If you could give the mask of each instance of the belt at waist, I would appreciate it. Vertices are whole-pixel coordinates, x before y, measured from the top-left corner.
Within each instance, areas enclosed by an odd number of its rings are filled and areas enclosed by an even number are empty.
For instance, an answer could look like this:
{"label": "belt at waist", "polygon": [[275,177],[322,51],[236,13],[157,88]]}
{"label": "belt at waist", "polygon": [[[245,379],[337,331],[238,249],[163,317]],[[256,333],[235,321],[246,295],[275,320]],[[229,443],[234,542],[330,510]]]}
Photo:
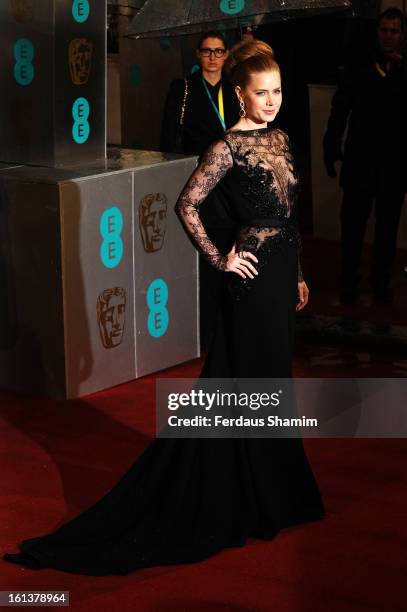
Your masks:
{"label": "belt at waist", "polygon": [[265,217],[263,218],[256,218],[245,221],[241,224],[247,226],[264,227],[282,227],[295,226],[294,221],[290,218],[269,218]]}

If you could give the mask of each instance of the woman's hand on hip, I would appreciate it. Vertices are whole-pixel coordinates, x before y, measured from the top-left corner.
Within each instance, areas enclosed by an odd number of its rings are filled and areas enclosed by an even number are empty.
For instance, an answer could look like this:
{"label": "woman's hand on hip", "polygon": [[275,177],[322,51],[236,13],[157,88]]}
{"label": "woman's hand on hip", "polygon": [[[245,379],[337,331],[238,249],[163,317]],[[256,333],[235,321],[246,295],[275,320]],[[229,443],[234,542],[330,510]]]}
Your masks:
{"label": "woman's hand on hip", "polygon": [[236,252],[236,246],[235,244],[227,257],[227,262],[225,270],[227,272],[233,272],[244,278],[253,278],[258,275],[258,272],[251,262],[258,263],[258,259],[249,251],[242,251]]}
{"label": "woman's hand on hip", "polygon": [[307,285],[305,281],[302,281],[298,282],[298,296],[299,300],[297,303],[296,307],[296,311],[300,311],[301,310],[307,305],[309,296],[309,290]]}

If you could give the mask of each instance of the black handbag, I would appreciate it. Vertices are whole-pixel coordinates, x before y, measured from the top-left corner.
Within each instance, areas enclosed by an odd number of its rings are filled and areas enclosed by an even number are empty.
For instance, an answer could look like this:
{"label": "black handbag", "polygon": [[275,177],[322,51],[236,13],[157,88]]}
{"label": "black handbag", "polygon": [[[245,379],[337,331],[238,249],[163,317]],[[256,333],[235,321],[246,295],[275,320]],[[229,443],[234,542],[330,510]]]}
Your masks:
{"label": "black handbag", "polygon": [[184,78],[184,83],[185,83],[183,100],[180,115],[179,122],[177,128],[174,152],[177,153],[184,153],[183,133],[184,131],[184,119],[186,104],[188,93],[188,82],[187,78]]}

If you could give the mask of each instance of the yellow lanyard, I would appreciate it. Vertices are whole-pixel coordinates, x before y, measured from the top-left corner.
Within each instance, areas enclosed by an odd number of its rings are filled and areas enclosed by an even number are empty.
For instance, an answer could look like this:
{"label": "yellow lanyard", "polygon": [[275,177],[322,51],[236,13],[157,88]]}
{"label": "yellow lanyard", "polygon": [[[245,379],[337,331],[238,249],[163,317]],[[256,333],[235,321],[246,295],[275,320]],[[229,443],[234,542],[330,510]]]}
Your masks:
{"label": "yellow lanyard", "polygon": [[375,65],[378,72],[382,77],[386,77],[387,76],[386,72],[382,69],[379,63],[376,63]]}
{"label": "yellow lanyard", "polygon": [[221,85],[218,92],[218,103],[219,113],[224,123],[225,118],[224,115],[224,111],[223,96],[222,83]]}
{"label": "yellow lanyard", "polygon": [[222,125],[223,129],[226,130],[224,115],[223,94],[222,88],[222,84],[220,85],[218,93],[218,101],[219,109],[216,105],[210,93],[204,77],[202,75],[202,82],[207,94],[209,100]]}

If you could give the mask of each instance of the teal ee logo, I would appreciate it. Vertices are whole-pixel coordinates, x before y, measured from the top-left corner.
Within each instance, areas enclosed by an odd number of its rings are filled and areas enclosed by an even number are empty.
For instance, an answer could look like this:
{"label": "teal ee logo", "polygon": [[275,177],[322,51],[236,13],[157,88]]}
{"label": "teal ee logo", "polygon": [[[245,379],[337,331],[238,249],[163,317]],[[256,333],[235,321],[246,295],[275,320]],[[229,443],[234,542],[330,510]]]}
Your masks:
{"label": "teal ee logo", "polygon": [[103,239],[100,250],[100,254],[101,260],[104,266],[110,269],[115,268],[120,262],[123,256],[123,242],[121,235],[123,228],[123,216],[121,210],[117,207],[112,207],[105,210],[102,215],[100,221],[100,233]]}
{"label": "teal ee logo", "polygon": [[245,5],[245,0],[221,0],[219,6],[221,11],[226,14],[231,15],[237,14],[244,9]]}
{"label": "teal ee logo", "polygon": [[140,84],[141,78],[141,73],[140,66],[136,64],[132,64],[130,68],[130,77],[131,83],[133,86],[137,86]]}
{"label": "teal ee logo", "polygon": [[168,287],[163,279],[157,278],[149,285],[146,298],[149,311],[147,326],[149,334],[154,338],[158,338],[164,335],[167,330],[169,322],[169,314],[166,307],[168,300]]}
{"label": "teal ee logo", "polygon": [[89,0],[73,0],[72,5],[72,15],[74,19],[77,23],[84,23],[88,18],[90,13],[90,9]]}
{"label": "teal ee logo", "polygon": [[87,141],[90,131],[90,126],[88,120],[90,112],[90,107],[86,98],[80,97],[75,100],[72,109],[72,115],[74,122],[72,128],[72,137],[77,144],[82,144]]}
{"label": "teal ee logo", "polygon": [[171,48],[171,42],[170,38],[165,36],[161,36],[159,40],[160,48],[165,51]]}
{"label": "teal ee logo", "polygon": [[14,76],[17,83],[23,86],[29,85],[33,81],[34,75],[34,68],[32,63],[34,56],[34,47],[30,40],[21,37],[14,45],[14,57],[16,61],[14,68]]}

